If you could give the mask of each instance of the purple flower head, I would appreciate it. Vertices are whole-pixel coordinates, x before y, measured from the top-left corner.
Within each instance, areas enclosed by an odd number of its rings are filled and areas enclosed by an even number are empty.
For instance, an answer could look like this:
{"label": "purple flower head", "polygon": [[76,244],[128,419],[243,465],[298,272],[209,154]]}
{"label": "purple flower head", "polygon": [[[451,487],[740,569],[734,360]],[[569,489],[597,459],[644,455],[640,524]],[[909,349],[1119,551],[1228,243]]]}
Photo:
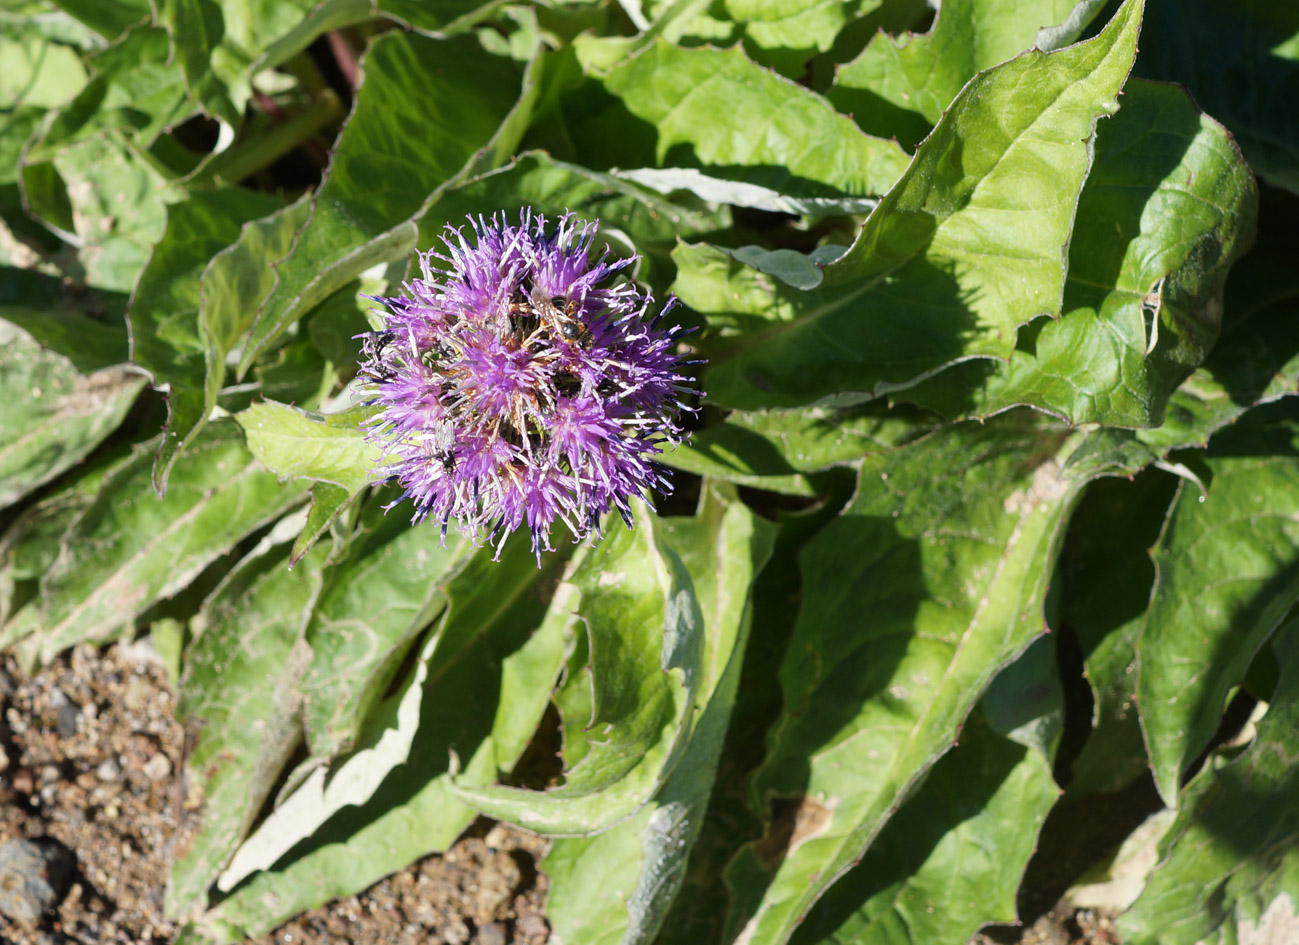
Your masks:
{"label": "purple flower head", "polygon": [[631,498],[671,490],[664,470],[651,460],[663,445],[682,441],[680,421],[688,381],[675,350],[679,331],[659,324],[676,299],[651,318],[652,298],[618,275],[634,260],[589,256],[597,227],[565,214],[551,230],[540,215],[524,209],[518,226],[507,225],[503,214],[470,221],[472,237],[449,225],[443,238],[447,253],[419,253],[422,276],[403,285],[405,295],[373,299],[387,306],[382,329],[365,336],[361,376],[378,411],[368,423],[367,437],[384,450],[378,473],[400,483],[414,505],[413,524],[431,516],[445,531],[451,522],[476,543],[486,540],[500,548],[508,534],[523,525],[531,532],[533,551],[550,550],[550,525],[561,519],[577,540],[599,533],[599,518],[613,506],[631,526]]}

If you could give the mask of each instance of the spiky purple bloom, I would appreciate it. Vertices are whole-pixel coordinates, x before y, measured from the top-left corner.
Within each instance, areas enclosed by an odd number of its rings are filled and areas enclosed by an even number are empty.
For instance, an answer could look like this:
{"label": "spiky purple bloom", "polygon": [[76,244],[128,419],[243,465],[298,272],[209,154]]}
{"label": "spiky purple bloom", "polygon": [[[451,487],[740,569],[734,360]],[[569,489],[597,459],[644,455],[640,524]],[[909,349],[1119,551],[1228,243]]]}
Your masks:
{"label": "spiky purple bloom", "polygon": [[472,237],[449,225],[443,239],[447,253],[419,253],[422,277],[403,284],[404,295],[373,299],[386,305],[383,328],[366,336],[360,373],[378,410],[366,435],[384,451],[378,474],[398,481],[414,504],[413,524],[430,517],[445,529],[452,523],[476,543],[487,540],[499,549],[509,534],[526,523],[535,553],[550,548],[550,527],[561,519],[577,540],[598,534],[600,517],[612,506],[631,525],[630,499],[671,490],[664,470],[652,460],[664,444],[681,442],[686,378],[675,350],[679,331],[660,325],[675,299],[651,317],[652,298],[618,275],[634,260],[590,255],[597,227],[566,214],[549,230],[542,216],[525,209],[517,226],[506,224],[504,214],[469,220]]}

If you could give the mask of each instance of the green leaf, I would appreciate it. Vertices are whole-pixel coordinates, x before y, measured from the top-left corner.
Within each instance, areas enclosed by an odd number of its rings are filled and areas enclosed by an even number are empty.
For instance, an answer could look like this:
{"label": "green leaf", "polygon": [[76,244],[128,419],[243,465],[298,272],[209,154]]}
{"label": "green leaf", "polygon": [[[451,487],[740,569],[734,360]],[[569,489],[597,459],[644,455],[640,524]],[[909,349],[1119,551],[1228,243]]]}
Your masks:
{"label": "green leaf", "polygon": [[41,606],[25,621],[10,622],[3,634],[6,645],[28,635],[18,650],[26,663],[46,662],[75,642],[101,640],[159,600],[175,594],[243,537],[302,500],[301,491],[280,486],[273,475],[254,463],[236,423],[224,422],[211,425],[174,471],[172,487],[163,500],[152,490],[148,444],[107,478],[95,501],[69,529],[60,557],[41,581]]}
{"label": "green leaf", "polygon": [[1014,923],[1017,919],[1016,894],[1041,826],[1058,796],[1047,757],[997,734],[977,711],[962,729],[959,745],[937,762],[916,791],[893,816],[857,866],[839,880],[813,908],[792,939],[794,943],[848,945],[885,945],[900,941],[963,944],[986,922]]}
{"label": "green leaf", "polygon": [[585,753],[565,771],[564,784],[544,792],[501,786],[485,787],[455,784],[458,797],[484,813],[548,835],[588,836],[621,822],[639,811],[662,785],[680,759],[695,720],[691,711],[703,680],[704,641],[699,606],[690,577],[676,555],[662,543],[662,524],[646,511],[638,510],[635,528],[607,535],[579,564],[565,584],[572,599],[567,609],[577,612],[587,633],[590,657],[589,671],[570,676],[567,685],[590,690],[591,715],[584,721]]}
{"label": "green leaf", "polygon": [[898,135],[903,148],[914,150],[968,81],[978,73],[1009,60],[1034,46],[1039,29],[1060,23],[1073,8],[1077,0],[944,0],[929,34],[895,37],[880,31],[856,59],[839,67],[827,96],[839,111],[850,115],[863,130],[881,136]]}
{"label": "green leaf", "polygon": [[409,30],[436,37],[450,36],[463,32],[476,23],[493,15],[501,5],[501,0],[319,0],[299,24],[269,45],[253,66],[254,72],[283,63],[304,50],[318,37],[328,32],[379,18],[386,18]]}
{"label": "green leaf", "polygon": [[1299,768],[1293,763],[1299,748],[1299,626],[1292,621],[1279,633],[1274,645],[1282,672],[1266,714],[1258,724],[1255,741],[1243,756],[1202,773],[1187,791],[1180,812],[1161,844],[1160,860],[1138,901],[1118,922],[1124,942],[1130,945],[1190,945],[1207,942],[1235,945],[1290,940],[1299,924],[1295,901],[1299,880],[1299,817]]}
{"label": "green leaf", "polygon": [[743,34],[755,59],[795,79],[799,78],[808,59],[814,55],[830,50],[836,38],[850,22],[879,8],[884,0],[857,0],[851,3],[840,0],[816,0],[810,3],[799,0],[725,0],[724,7],[728,16],[742,27]]}
{"label": "green leaf", "polygon": [[900,395],[951,417],[983,416],[1025,403],[1073,422],[1153,428],[1163,422],[1168,397],[1204,359],[1217,336],[1223,312],[1222,290],[1229,268],[1252,241],[1257,210],[1257,188],[1230,135],[1212,119],[1202,115],[1181,88],[1133,80],[1125,86],[1120,112],[1098,129],[1095,162],[1078,204],[1061,319],[1038,321],[1024,329],[1008,363],[982,361],[963,363]]}
{"label": "green leaf", "polygon": [[563,661],[565,635],[573,621],[572,612],[556,603],[542,619],[544,607],[529,590],[552,575],[559,558],[546,558],[541,572],[525,542],[507,543],[499,563],[481,554],[448,586],[449,609],[430,663],[417,729],[407,761],[392,771],[368,802],[335,815],[274,869],[250,876],[201,921],[217,941],[235,941],[267,931],[290,916],[336,897],[353,894],[422,856],[446,848],[475,817],[473,810],[459,803],[450,787],[450,765],[455,757],[461,765],[460,782],[489,783],[509,771],[536,729]]}
{"label": "green leaf", "polygon": [[857,498],[802,553],[803,603],[781,671],[784,709],[769,737],[769,755],[751,784],[756,806],[775,811],[764,838],[743,848],[726,872],[735,898],[727,926],[753,943],[782,942],[829,884],[863,854],[903,798],[957,738],[965,718],[995,673],[1018,656],[1044,628],[1044,597],[1067,514],[1082,483],[1061,475],[1061,463],[1074,444],[1060,433],[1035,430],[1020,414],[984,424],[956,426],[863,463]]}
{"label": "green leaf", "polygon": [[191,97],[204,112],[237,129],[241,124],[245,107],[251,95],[252,64],[273,41],[297,26],[314,4],[313,0],[263,0],[255,5],[238,0],[162,0],[157,22],[168,30],[175,61],[182,71]]}
{"label": "green leaf", "polygon": [[304,625],[321,588],[324,554],[318,551],[290,570],[284,551],[287,534],[272,533],[244,558],[205,602],[197,622],[202,628],[185,652],[176,717],[202,725],[187,762],[188,774],[202,789],[203,805],[200,826],[173,864],[166,891],[167,915],[179,918],[206,904],[206,893],[256,819],[289,757],[302,741],[301,714],[302,697],[297,688],[312,656],[303,639]]}
{"label": "green leaf", "polygon": [[709,484],[695,518],[664,520],[664,541],[680,555],[698,594],[703,620],[705,650],[694,708],[698,718],[679,762],[656,797],[632,819],[595,837],[555,840],[544,864],[550,883],[547,911],[553,934],[566,941],[653,942],[684,875],[686,863],[701,826],[734,702],[751,618],[749,599],[752,581],[770,554],[775,529],[736,501],[733,490]]}
{"label": "green leaf", "polygon": [[120,424],[144,385],[144,378],[123,366],[109,368],[87,375],[80,372],[70,361],[44,347],[7,322],[0,320],[0,400],[7,405],[0,420],[0,507],[6,506],[80,462]]}
{"label": "green leaf", "polygon": [[193,441],[215,402],[208,404],[204,387],[213,353],[209,335],[199,323],[204,277],[213,256],[240,238],[243,223],[271,214],[280,207],[279,199],[234,186],[192,193],[188,199],[167,207],[167,226],[135,288],[129,310],[133,362],[150,373],[156,386],[168,388],[169,425],[155,465],[154,484],[160,493],[166,488],[168,473],[182,449]]}
{"label": "green leaf", "polygon": [[871,197],[821,197],[805,198],[793,197],[759,185],[707,175],[694,168],[640,168],[614,171],[616,177],[637,183],[663,194],[685,190],[707,201],[774,212],[819,217],[827,215],[869,213],[879,202]]}
{"label": "green leaf", "polygon": [[8,111],[24,105],[46,108],[58,107],[73,97],[87,81],[86,69],[76,51],[70,47],[35,37],[20,39],[0,34],[0,58],[6,65],[4,72],[0,77],[0,109]]}
{"label": "green leaf", "polygon": [[402,509],[385,516],[379,502],[371,501],[362,515],[364,538],[353,542],[346,557],[327,570],[326,587],[306,632],[313,653],[310,668],[300,687],[305,700],[304,719],[310,750],[317,757],[331,757],[351,748],[372,705],[382,696],[416,637],[446,605],[445,585],[464,565],[473,548],[458,535],[445,543],[440,528],[431,525],[412,527]]}
{"label": "green leaf", "polygon": [[1091,165],[1091,137],[1098,119],[1117,110],[1116,97],[1131,67],[1140,19],[1141,0],[1128,0],[1101,34],[1091,41],[1048,54],[1033,51],[973,78],[947,111],[898,184],[882,199],[848,253],[825,269],[825,282],[816,291],[800,293],[777,286],[768,309],[774,321],[714,354],[704,385],[715,402],[737,408],[795,406],[853,391],[860,400],[908,387],[941,368],[971,357],[1009,358],[1020,326],[1041,315],[1060,313],[1068,247],[1076,200]]}
{"label": "green leaf", "polygon": [[749,60],[740,49],[684,49],[660,40],[613,70],[603,79],[604,88],[618,99],[572,124],[573,138],[584,163],[600,168],[614,165],[722,168],[726,178],[758,185],[792,197],[857,197],[886,192],[903,172],[908,159],[895,142],[866,136],[819,96],[772,73]]}
{"label": "green leaf", "polygon": [[1156,783],[1167,806],[1175,807],[1182,772],[1207,745],[1218,726],[1230,690],[1241,681],[1252,658],[1299,597],[1299,402],[1291,398],[1247,412],[1235,426],[1214,436],[1204,460],[1210,473],[1205,496],[1192,482],[1181,481],[1164,529],[1152,553],[1157,574],[1138,648],[1137,694],[1140,717]]}
{"label": "green leaf", "polygon": [[753,623],[736,694],[736,700],[709,806],[693,850],[683,884],[661,934],[665,942],[701,942],[730,941],[723,934],[723,924],[732,893],[724,884],[725,866],[744,843],[761,835],[763,826],[751,809],[747,789],[748,778],[766,755],[766,733],[779,716],[779,668],[787,648],[803,596],[798,557],[804,546],[835,518],[856,490],[856,474],[844,469],[826,476],[826,500],[795,512],[776,510],[775,515],[778,525],[772,555],[754,583],[752,594]]}
{"label": "green leaf", "polygon": [[352,505],[359,495],[332,483],[318,481],[312,486],[311,493],[312,497],[307,520],[292,549],[289,561],[291,566],[295,565],[307,552],[344,514]]}
{"label": "green leaf", "polygon": [[121,130],[142,147],[148,147],[167,128],[180,124],[192,111],[180,73],[172,63],[168,36],[163,29],[143,23],[136,26],[108,47],[94,54],[89,61],[95,76],[51,121],[41,137],[33,143],[27,154],[27,161],[53,160],[66,147],[92,138],[108,130]]}
{"label": "green leaf", "polygon": [[116,0],[112,3],[104,3],[100,0],[51,0],[54,4],[110,41],[117,37],[129,27],[149,18],[152,12],[149,0]]}
{"label": "green leaf", "polygon": [[371,483],[374,470],[379,462],[379,448],[365,439],[361,424],[372,412],[367,407],[353,407],[339,413],[324,415],[312,414],[284,404],[266,402],[255,404],[235,417],[246,433],[249,448],[262,463],[282,478],[303,477],[333,483],[355,493]]}
{"label": "green leaf", "polygon": [[0,306],[0,318],[20,328],[47,349],[67,359],[78,372],[88,375],[122,364],[128,360],[128,337],[124,323],[108,322],[81,312],[57,307],[64,299],[52,300],[50,308],[40,309],[23,306]]}
{"label": "green leaf", "polygon": [[517,142],[509,117],[528,112],[533,91],[525,87],[521,103],[516,63],[487,54],[471,38],[436,40],[391,31],[375,40],[364,60],[365,81],[357,93],[356,104],[334,152],[327,178],[312,202],[310,219],[299,233],[287,258],[276,264],[277,284],[259,311],[238,371],[241,377],[256,358],[300,316],[374,264],[404,257],[416,241],[414,224],[443,189],[452,184],[484,154],[507,156]]}
{"label": "green leaf", "polygon": [[484,207],[496,208],[511,218],[525,206],[554,217],[570,211],[583,218],[601,221],[601,237],[611,243],[616,252],[629,254],[633,251],[642,255],[634,275],[649,284],[667,286],[671,264],[668,254],[676,247],[678,239],[720,230],[730,225],[730,215],[725,210],[709,211],[679,205],[611,175],[555,160],[543,153],[527,151],[499,170],[476,177],[447,191],[420,220],[419,246],[432,246],[441,238],[446,224],[460,226],[467,215],[481,213]]}
{"label": "green leaf", "polygon": [[1294,51],[1295,38],[1299,36],[1299,9],[1290,4],[1256,0],[1230,5],[1212,0],[1161,0],[1151,3],[1146,19],[1138,75],[1184,83],[1197,102],[1230,129],[1256,172],[1268,182],[1299,193],[1299,117],[1292,106],[1299,84],[1299,58]]}
{"label": "green leaf", "polygon": [[1155,574],[1149,551],[1160,536],[1178,480],[1171,473],[1149,468],[1133,480],[1109,477],[1090,484],[1072,519],[1061,556],[1061,616],[1078,640],[1094,702],[1092,731],[1073,765],[1069,789],[1075,796],[1117,792],[1148,771],[1148,759],[1141,732],[1136,703],[1136,646],[1149,602]]}
{"label": "green leaf", "polygon": [[735,411],[723,421],[694,432],[689,440],[663,455],[662,462],[675,468],[740,484],[787,494],[809,496],[816,493],[803,474],[851,463],[896,447],[903,439],[914,437],[924,430],[928,418],[905,407],[886,411],[880,403],[841,409],[818,407],[803,410]]}
{"label": "green leaf", "polygon": [[123,458],[123,449],[102,451],[93,459],[85,462],[74,478],[33,504],[26,505],[0,535],[0,629],[17,610],[33,601],[38,591],[38,583],[57,559],[67,527],[91,504],[105,477]]}
{"label": "green leaf", "polygon": [[65,179],[80,242],[76,257],[85,271],[80,274],[86,285],[101,289],[130,292],[165,229],[166,201],[176,196],[166,190],[162,177],[115,135],[107,134],[59,150],[53,164]]}

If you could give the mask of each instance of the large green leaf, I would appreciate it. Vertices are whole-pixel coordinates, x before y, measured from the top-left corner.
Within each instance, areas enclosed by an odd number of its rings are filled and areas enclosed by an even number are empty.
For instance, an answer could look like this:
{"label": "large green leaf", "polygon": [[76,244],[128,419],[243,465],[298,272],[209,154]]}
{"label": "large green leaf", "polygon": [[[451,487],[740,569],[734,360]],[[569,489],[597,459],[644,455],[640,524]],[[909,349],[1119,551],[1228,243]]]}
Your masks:
{"label": "large green leaf", "polygon": [[203,805],[199,828],[178,853],[168,878],[166,909],[175,918],[206,905],[206,893],[253,823],[292,752],[302,742],[300,681],[313,654],[303,641],[304,625],[322,585],[323,548],[290,570],[284,543],[293,530],[277,529],[235,567],[203,605],[198,622],[202,629],[185,652],[177,717],[202,724],[188,760],[189,774],[202,789]]}
{"label": "large green leaf", "polygon": [[859,57],[837,69],[833,87],[826,93],[831,102],[869,133],[884,136],[897,135],[902,146],[912,151],[964,86],[976,74],[1001,63],[1034,46],[1039,28],[1060,24],[1076,5],[1074,0],[944,0],[929,34],[894,37],[879,31]]}
{"label": "large green leaf", "polygon": [[261,306],[238,370],[240,374],[294,321],[372,265],[404,257],[414,247],[416,222],[436,196],[483,156],[508,157],[522,132],[517,117],[529,113],[536,84],[525,83],[522,101],[517,64],[486,52],[471,38],[436,40],[391,31],[375,40],[364,60],[365,80],[357,94],[355,108],[334,151],[327,177],[311,204],[311,215],[286,258],[276,264],[276,285]]}
{"label": "large green leaf", "polygon": [[1140,717],[1156,783],[1167,806],[1175,807],[1182,772],[1208,744],[1218,726],[1231,688],[1239,684],[1256,652],[1299,598],[1299,401],[1290,398],[1249,411],[1233,427],[1215,435],[1203,460],[1209,471],[1204,495],[1192,481],[1181,482],[1153,556],[1157,573],[1138,647],[1137,695]]}
{"label": "large green leaf", "polygon": [[1222,127],[1199,111],[1181,88],[1133,80],[1125,86],[1120,112],[1098,129],[1095,162],[1080,199],[1069,252],[1069,268],[1061,319],[1038,321],[1024,330],[1009,363],[982,361],[963,363],[900,395],[950,416],[987,415],[1017,404],[1029,404],[1073,422],[1138,427],[1159,426],[1170,394],[1202,361],[1217,337],[1223,309],[1222,290],[1229,268],[1253,239],[1257,202],[1256,184],[1230,136]]}
{"label": "large green leaf", "polygon": [[[267,931],[291,915],[336,897],[353,894],[418,858],[448,846],[476,815],[458,801],[449,784],[453,764],[460,765],[459,782],[489,783],[510,770],[536,728],[563,661],[565,639],[575,618],[560,598],[543,618],[544,606],[530,590],[555,572],[538,568],[525,542],[508,543],[499,563],[481,554],[447,587],[448,613],[429,663],[417,728],[406,763],[396,767],[364,805],[339,811],[294,848],[292,856],[242,882],[195,926],[207,940],[230,942]],[[544,564],[551,569],[561,560],[552,556]]]}
{"label": "large green leaf", "polygon": [[1185,84],[1198,103],[1229,127],[1256,171],[1267,181],[1299,193],[1299,117],[1292,105],[1299,90],[1299,6],[1267,0],[1243,0],[1237,4],[1221,0],[1151,0],[1147,15],[1138,74]]}
{"label": "large green leaf", "polygon": [[748,777],[765,756],[767,730],[779,715],[780,701],[772,696],[780,689],[779,670],[801,603],[804,588],[797,559],[803,547],[837,516],[856,488],[856,475],[845,469],[826,476],[828,499],[795,512],[777,511],[775,515],[778,526],[770,559],[755,580],[752,593],[753,620],[732,715],[707,812],[689,861],[688,869],[662,933],[663,942],[723,942],[723,924],[731,895],[724,882],[724,867],[744,843],[761,835],[762,825],[751,809],[747,788]]}
{"label": "large green leaf", "polygon": [[659,40],[602,78],[604,88],[617,98],[572,122],[572,136],[584,163],[593,165],[705,167],[724,170],[723,176],[760,185],[793,197],[830,197],[884,193],[906,168],[907,157],[894,142],[865,135],[819,96],[755,64],[739,49],[684,49]]}
{"label": "large green leaf", "polygon": [[914,795],[901,806],[855,868],[837,882],[809,914],[794,936],[794,942],[842,945],[886,945],[906,941],[948,945],[964,945],[981,925],[991,922],[1010,923],[1016,921],[1016,893],[1043,821],[1058,797],[1048,758],[995,732],[977,711],[962,729],[959,745],[936,763]]}
{"label": "large green leaf", "polygon": [[834,465],[848,464],[895,447],[901,440],[919,435],[927,425],[928,417],[906,408],[886,410],[880,403],[838,409],[817,407],[804,410],[736,411],[726,418],[692,434],[691,438],[663,456],[664,464],[700,475],[711,476],[740,484],[787,494],[809,496],[816,492],[803,474],[822,470]]}
{"label": "large green leaf", "polygon": [[795,406],[851,392],[860,400],[904,388],[953,363],[975,357],[1009,358],[1021,324],[1061,312],[1065,265],[1076,201],[1091,165],[1091,139],[1097,120],[1117,110],[1117,96],[1131,66],[1141,16],[1141,0],[1129,0],[1094,40],[1048,54],[1034,51],[979,75],[967,85],[921,148],[903,177],[874,210],[850,251],[825,268],[825,283],[810,293],[769,285],[770,303],[752,314],[774,320],[717,350],[704,383],[711,399],[731,407]]}
{"label": "large green leaf", "polygon": [[304,718],[310,750],[318,757],[329,757],[350,749],[370,708],[384,692],[416,637],[446,605],[445,584],[468,559],[472,546],[458,535],[444,541],[440,528],[431,525],[412,527],[401,509],[384,518],[381,503],[372,500],[362,514],[363,537],[353,541],[348,554],[326,572],[326,587],[306,632],[313,653],[310,668],[300,687],[305,700]]}
{"label": "large green leaf", "polygon": [[1187,789],[1179,814],[1160,845],[1160,860],[1139,899],[1119,923],[1123,941],[1129,945],[1244,945],[1292,941],[1299,922],[1295,906],[1299,880],[1299,768],[1294,762],[1299,750],[1299,623],[1291,622],[1279,633],[1274,646],[1281,673],[1266,714],[1258,724],[1254,742],[1243,756],[1202,773]]}
{"label": "large green leaf", "polygon": [[7,625],[2,636],[6,644],[24,638],[19,651],[26,662],[45,662],[65,648],[83,640],[98,641],[130,621],[157,600],[176,593],[239,540],[303,499],[302,491],[278,485],[275,476],[257,464],[244,446],[242,433],[234,422],[211,424],[173,473],[173,488],[160,500],[152,488],[147,443],[137,450],[135,457],[108,476],[95,501],[69,529],[60,556],[42,580],[40,607],[27,609]]}
{"label": "large green leaf", "polygon": [[544,862],[550,881],[548,916],[554,934],[564,941],[652,942],[680,885],[712,791],[717,765],[735,697],[749,630],[751,583],[770,552],[774,529],[735,500],[732,489],[709,484],[696,518],[664,520],[665,542],[679,554],[690,575],[700,602],[706,651],[699,670],[703,678],[694,699],[698,720],[676,767],[656,797],[632,819],[595,837],[556,840]]}
{"label": "large green leaf", "polygon": [[5,507],[79,462],[120,424],[144,385],[146,379],[123,366],[106,368],[84,375],[68,360],[43,346],[8,322],[0,319],[0,402],[6,404],[0,423],[0,507]]}
{"label": "large green leaf", "polygon": [[243,188],[231,186],[191,194],[187,200],[168,206],[166,227],[134,289],[129,310],[132,361],[151,374],[155,386],[168,388],[169,426],[155,465],[154,484],[161,493],[165,488],[168,474],[180,451],[192,441],[212,408],[204,393],[211,347],[200,325],[203,279],[212,256],[240,238],[242,224],[277,211],[280,200]]}
{"label": "large green leaf", "polygon": [[803,603],[781,672],[784,708],[769,738],[770,753],[751,785],[761,808],[775,811],[765,838],[744,848],[726,872],[734,900],[730,928],[755,943],[782,942],[830,883],[858,859],[917,781],[957,738],[962,724],[989,680],[1044,630],[1044,599],[1063,525],[1081,482],[1062,476],[1061,464],[1077,438],[1033,428],[1022,413],[985,424],[956,426],[863,463],[858,494],[842,515],[811,542],[801,556]]}
{"label": "large green leaf", "polygon": [[608,828],[638,812],[658,790],[679,761],[698,720],[693,713],[705,675],[704,627],[691,577],[662,536],[663,524],[642,508],[636,515],[636,527],[608,535],[581,561],[566,582],[573,599],[568,608],[579,615],[587,634],[588,672],[570,673],[566,686],[588,692],[589,716],[577,724],[584,731],[582,756],[574,763],[569,755],[563,785],[541,792],[503,786],[457,786],[458,796],[490,816],[556,836],[586,836]]}

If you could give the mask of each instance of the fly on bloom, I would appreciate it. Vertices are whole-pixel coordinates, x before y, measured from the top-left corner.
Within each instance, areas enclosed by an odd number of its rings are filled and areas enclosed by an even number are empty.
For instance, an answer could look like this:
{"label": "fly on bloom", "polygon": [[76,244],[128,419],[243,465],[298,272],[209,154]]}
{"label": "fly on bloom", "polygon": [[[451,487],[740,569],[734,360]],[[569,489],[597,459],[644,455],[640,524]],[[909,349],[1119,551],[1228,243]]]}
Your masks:
{"label": "fly on bloom", "polygon": [[550,548],[551,524],[560,519],[578,540],[598,533],[600,516],[612,507],[631,525],[630,499],[670,490],[665,471],[651,459],[665,444],[681,442],[686,378],[675,346],[679,332],[660,325],[675,299],[652,315],[653,299],[626,280],[621,271],[635,260],[590,255],[597,227],[566,214],[551,228],[541,215],[524,210],[516,227],[501,215],[469,221],[470,234],[448,225],[444,252],[419,253],[421,276],[403,285],[404,295],[373,299],[387,307],[382,328],[365,336],[361,376],[376,411],[366,434],[384,452],[377,473],[399,483],[414,505],[414,524],[431,517],[445,531],[453,522],[469,539],[501,546],[510,533],[526,523],[535,553]]}

